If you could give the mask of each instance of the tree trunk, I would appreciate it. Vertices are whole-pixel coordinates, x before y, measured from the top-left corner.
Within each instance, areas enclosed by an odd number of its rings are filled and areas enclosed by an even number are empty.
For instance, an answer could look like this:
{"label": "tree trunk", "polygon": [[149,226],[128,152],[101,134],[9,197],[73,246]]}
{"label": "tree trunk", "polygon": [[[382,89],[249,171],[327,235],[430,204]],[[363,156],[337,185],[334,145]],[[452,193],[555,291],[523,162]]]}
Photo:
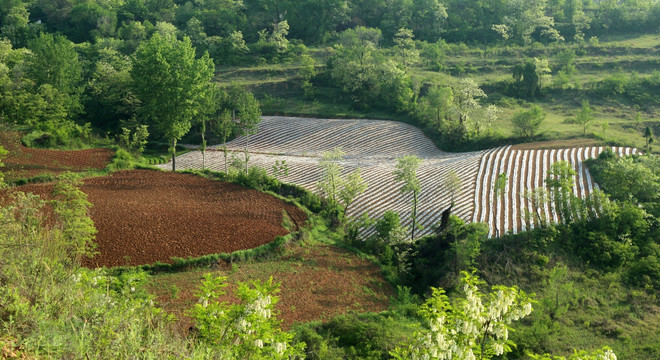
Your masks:
{"label": "tree trunk", "polygon": [[246,136],[245,155],[245,172],[247,176],[248,170],[249,154],[248,150],[249,142],[249,133],[247,133]]}
{"label": "tree trunk", "polygon": [[417,192],[413,192],[413,207],[412,222],[411,241],[415,240],[414,239],[415,232],[416,226],[416,221],[417,201]]}
{"label": "tree trunk", "polygon": [[174,137],[172,140],[172,171],[174,172],[176,167],[175,166],[176,141],[176,140]]}
{"label": "tree trunk", "polygon": [[202,132],[202,145],[201,149],[202,155],[202,170],[206,169],[205,168],[205,158],[206,142],[204,132]]}

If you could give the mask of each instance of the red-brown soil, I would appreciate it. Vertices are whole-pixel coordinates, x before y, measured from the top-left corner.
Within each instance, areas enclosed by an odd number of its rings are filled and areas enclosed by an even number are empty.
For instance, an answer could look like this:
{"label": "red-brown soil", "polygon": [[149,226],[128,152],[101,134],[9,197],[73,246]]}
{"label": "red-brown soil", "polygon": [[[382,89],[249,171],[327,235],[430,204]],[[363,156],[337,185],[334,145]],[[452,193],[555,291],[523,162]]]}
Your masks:
{"label": "red-brown soil", "polygon": [[114,154],[112,150],[107,149],[65,150],[35,149],[23,146],[20,142],[20,133],[8,131],[0,131],[0,143],[9,153],[8,157],[1,161],[6,164],[1,170],[6,176],[7,180],[27,178],[45,174],[51,174],[55,175],[67,171],[72,171],[77,172],[96,169],[102,169],[106,167]]}
{"label": "red-brown soil", "polygon": [[[98,254],[91,259],[85,260],[84,265],[91,267],[148,264],[158,261],[169,262],[171,257],[191,257],[253,248],[267,243],[288,232],[282,225],[284,209],[297,226],[302,226],[306,220],[304,212],[295,206],[263,193],[234,184],[215,181],[189,174],[171,173],[149,170],[131,170],[117,172],[108,176],[85,179],[81,190],[88,195],[88,199],[93,205],[90,212],[98,231],[96,238]],[[17,188],[22,191],[47,196],[52,191],[52,184],[31,184]]]}
{"label": "red-brown soil", "polygon": [[[279,302],[276,307],[284,329],[288,329],[295,323],[323,320],[328,320],[337,315],[351,311],[363,312],[367,311],[378,312],[388,309],[389,298],[394,295],[393,289],[383,278],[378,267],[348,251],[337,247],[324,245],[294,246],[281,258],[236,265],[231,269],[211,271],[214,276],[227,276],[229,286],[225,288],[227,294],[219,299],[221,301],[234,302],[238,300],[232,295],[238,281],[244,282],[256,279],[265,280],[272,276],[275,282],[280,283]],[[208,270],[194,270],[178,273],[156,275],[150,280],[149,290],[155,295],[160,306],[177,317],[179,330],[185,334],[193,321],[185,314],[198,300],[195,294]]]}

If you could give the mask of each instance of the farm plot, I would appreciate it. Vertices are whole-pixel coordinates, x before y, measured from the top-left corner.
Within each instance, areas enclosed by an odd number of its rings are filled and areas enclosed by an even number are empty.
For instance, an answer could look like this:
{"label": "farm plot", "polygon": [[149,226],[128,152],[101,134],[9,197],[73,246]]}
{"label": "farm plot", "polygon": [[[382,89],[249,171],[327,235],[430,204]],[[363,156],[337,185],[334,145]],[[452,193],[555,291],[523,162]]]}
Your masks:
{"label": "farm plot", "polygon": [[7,179],[11,180],[34,177],[40,175],[47,174],[51,174],[55,175],[65,171],[72,171],[77,172],[96,169],[97,170],[105,168],[113,156],[113,151],[109,149],[93,149],[68,151],[64,150],[36,149],[25,147],[20,142],[20,134],[17,132],[3,131],[0,134],[0,143],[9,153],[8,157],[2,161],[6,164],[2,170],[6,175]]}
{"label": "farm plot", "polygon": [[[485,154],[481,163],[487,165],[480,168],[474,194],[475,208],[472,221],[476,221],[488,223],[490,229],[489,236],[511,232],[516,233],[534,226],[533,222],[526,221],[525,213],[534,213],[533,204],[526,196],[526,192],[545,187],[544,181],[548,176],[552,164],[559,161],[568,161],[576,172],[572,193],[577,196],[583,198],[599,187],[593,180],[587,168],[583,163],[587,158],[595,158],[605,147],[587,147],[556,149],[532,150],[522,150],[503,147],[493,153]],[[553,222],[557,222],[560,218],[554,208],[557,204],[545,203],[542,210],[543,217]],[[505,173],[508,179],[504,191],[495,196],[494,183],[500,173]],[[612,147],[612,150],[620,156],[633,154],[637,152],[635,148]]]}
{"label": "farm plot", "polygon": [[[526,148],[501,147],[485,151],[464,153],[447,153],[440,150],[418,129],[408,125],[389,121],[367,120],[333,120],[275,117],[264,117],[259,132],[250,139],[250,164],[271,171],[276,160],[286,160],[290,172],[280,180],[302,186],[311,191],[317,191],[316,184],[322,176],[318,163],[321,153],[340,146],[347,154],[342,164],[346,173],[360,167],[362,176],[368,184],[367,190],[357,198],[348,210],[348,215],[356,216],[366,212],[373,218],[380,218],[387,209],[400,213],[403,225],[411,225],[411,197],[401,194],[393,175],[397,157],[413,153],[423,159],[418,174],[421,186],[418,208],[418,222],[424,228],[417,233],[421,236],[432,233],[432,226],[438,222],[443,211],[451,205],[451,193],[442,186],[448,174],[453,171],[459,176],[462,185],[455,198],[454,214],[469,222],[486,222],[490,228],[489,236],[522,231],[534,225],[525,222],[525,212],[533,209],[525,197],[525,191],[542,187],[552,164],[562,160],[570,162],[577,172],[574,194],[583,198],[597,187],[583,163],[585,159],[597,156],[604,148],[595,146],[537,150]],[[200,168],[202,161],[200,152],[190,152],[177,158],[179,169]],[[220,172],[225,169],[223,152],[210,150],[206,157],[206,167]],[[228,149],[241,158],[246,139],[241,137],[227,143]],[[497,176],[504,172],[508,179],[503,194],[496,197],[494,186]],[[558,216],[551,204],[545,204],[543,211],[548,219],[558,222]],[[614,151],[621,155],[636,153],[636,149],[614,147]],[[364,231],[363,236],[375,232],[372,228]],[[170,169],[172,164],[163,164],[162,169]]]}
{"label": "farm plot", "polygon": [[[285,235],[288,231],[282,227],[284,209],[296,226],[303,226],[307,216],[297,207],[260,192],[233,184],[209,180],[194,175],[144,170],[118,171],[108,176],[85,179],[81,189],[92,203],[91,216],[98,231],[96,238],[98,254],[91,259],[85,260],[84,264],[91,267],[147,264],[157,262],[169,262],[172,257],[195,257],[203,255],[253,248],[274,240],[276,236]],[[52,184],[31,184],[17,188],[22,191],[35,193],[47,197],[52,190]]]}

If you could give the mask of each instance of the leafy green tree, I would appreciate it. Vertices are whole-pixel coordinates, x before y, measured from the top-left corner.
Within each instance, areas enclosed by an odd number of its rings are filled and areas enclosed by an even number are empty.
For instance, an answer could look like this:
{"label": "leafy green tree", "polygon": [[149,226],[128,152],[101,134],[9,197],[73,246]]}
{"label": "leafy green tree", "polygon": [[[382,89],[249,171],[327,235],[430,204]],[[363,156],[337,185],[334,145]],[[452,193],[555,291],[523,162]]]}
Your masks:
{"label": "leafy green tree", "polygon": [[377,63],[374,58],[381,35],[381,30],[358,26],[358,27],[344,31],[340,35],[339,45],[337,45],[337,56],[331,60],[331,68],[330,73],[333,79],[341,87],[342,91],[350,95],[354,104],[358,106],[366,106],[378,91],[377,72]]}
{"label": "leafy green tree", "polygon": [[160,135],[171,141],[172,163],[172,170],[175,171],[176,142],[189,131],[192,119],[200,113],[200,100],[210,95],[210,82],[212,78],[214,69],[213,63],[206,53],[201,59],[195,59],[195,52],[190,39],[184,38],[181,42],[173,38],[164,37],[157,33],[148,41],[140,45],[136,52],[131,72],[134,92],[141,102],[140,115],[157,130]]}
{"label": "leafy green tree", "polygon": [[30,15],[25,3],[21,2],[14,5],[2,19],[2,25],[0,28],[0,33],[12,43],[15,47],[23,47],[25,44],[31,32],[29,25],[29,15]]}
{"label": "leafy green tree", "polygon": [[394,172],[395,180],[402,183],[400,190],[401,194],[412,194],[412,213],[411,217],[412,221],[411,232],[411,241],[413,241],[415,232],[417,225],[416,221],[418,197],[421,190],[420,182],[417,176],[417,171],[422,161],[420,158],[415,155],[407,155],[397,159],[396,168]]}
{"label": "leafy green tree", "polygon": [[430,42],[434,42],[439,40],[446,26],[446,20],[448,16],[446,6],[442,1],[436,0],[419,0],[413,2],[411,19],[409,25],[412,29],[416,37],[421,40]]}
{"label": "leafy green tree", "polygon": [[513,86],[517,96],[523,98],[535,98],[540,92],[540,85],[539,71],[537,71],[537,67],[535,61],[528,60],[523,64],[518,64],[513,67],[513,77],[514,81]]}
{"label": "leafy green tree", "polygon": [[542,39],[550,41],[559,41],[564,40],[554,27],[554,19],[545,14],[545,7],[547,0],[534,0],[530,1],[524,0],[510,0],[506,2],[506,15],[503,19],[503,24],[498,24],[498,30],[505,39],[508,38],[520,44],[530,44],[533,40],[532,35],[538,30]]}
{"label": "leafy green tree", "polygon": [[347,175],[343,180],[343,185],[339,192],[339,198],[343,204],[344,212],[345,213],[350,205],[358,196],[366,190],[368,185],[361,176],[359,167]]}
{"label": "leafy green tree", "polygon": [[247,174],[249,166],[249,136],[257,133],[259,125],[261,121],[261,110],[258,102],[251,92],[242,89],[232,88],[229,95],[231,100],[233,109],[237,117],[235,119],[236,125],[241,135],[246,136],[246,142],[244,151],[245,159],[245,173]]}
{"label": "leafy green tree", "polygon": [[521,110],[514,115],[511,121],[514,128],[514,132],[518,135],[530,139],[534,137],[545,118],[546,114],[538,105],[534,105],[528,110]]}
{"label": "leafy green tree", "polygon": [[226,145],[226,142],[228,138],[233,132],[235,124],[232,120],[231,112],[225,109],[218,114],[212,121],[211,123],[213,131],[221,140],[221,145],[220,147],[223,152],[224,160],[225,173],[228,173],[228,149]]}
{"label": "leafy green tree", "polygon": [[544,59],[534,58],[535,70],[539,81],[538,86],[540,90],[544,83],[550,80],[551,76],[551,71],[548,60]]}
{"label": "leafy green tree", "polygon": [[431,107],[435,110],[436,126],[439,130],[441,128],[442,120],[446,120],[450,115],[454,98],[453,92],[451,88],[447,87],[434,86],[429,89],[426,99]]}
{"label": "leafy green tree", "polygon": [[87,195],[78,188],[82,185],[82,181],[73,173],[65,173],[60,175],[53,189],[53,195],[56,199],[51,202],[53,209],[59,220],[61,225],[61,232],[67,246],[66,252],[77,265],[83,257],[92,257],[94,254],[94,249],[96,245],[94,241],[97,231],[92,220],[89,216],[89,210],[92,205],[87,199]]}
{"label": "leafy green tree", "polygon": [[593,110],[590,106],[588,100],[583,100],[581,108],[578,113],[575,119],[576,123],[583,127],[583,134],[586,135],[586,131],[588,127],[594,119]]}
{"label": "leafy green tree", "polygon": [[27,43],[31,53],[28,59],[28,76],[33,79],[37,87],[48,84],[63,97],[63,104],[66,111],[69,116],[75,115],[81,111],[80,97],[82,90],[81,84],[82,76],[82,67],[77,53],[72,42],[60,35],[54,35],[47,33],[42,33],[39,37]]}
{"label": "leafy green tree", "polygon": [[517,287],[494,286],[489,294],[483,294],[478,287],[483,284],[475,275],[463,272],[461,288],[464,296],[451,303],[443,289],[434,288],[431,296],[421,307],[419,313],[428,325],[427,329],[415,332],[412,340],[404,347],[397,347],[391,354],[396,359],[489,359],[510,352],[513,344],[508,338],[511,323],[525,317],[531,313],[533,299]]}
{"label": "leafy green tree", "polygon": [[653,133],[650,127],[646,126],[645,129],[644,133],[644,137],[646,142],[646,150],[649,155],[651,152],[651,144],[654,142]]}
{"label": "leafy green tree", "polygon": [[314,89],[311,80],[316,75],[315,62],[314,58],[308,54],[303,54],[301,57],[301,67],[299,71],[299,74],[301,78],[301,86],[303,90],[303,96],[308,99],[314,97]]}
{"label": "leafy green tree", "polygon": [[454,97],[455,111],[459,121],[459,125],[462,132],[463,136],[467,133],[467,124],[471,117],[474,111],[481,108],[478,98],[482,98],[487,97],[484,91],[480,89],[476,82],[469,78],[463,78],[458,83],[454,90]]}
{"label": "leafy green tree", "polygon": [[322,194],[326,199],[331,208],[341,205],[344,213],[359,194],[363,193],[366,189],[367,185],[360,175],[360,170],[357,169],[345,176],[342,175],[343,167],[341,162],[346,154],[338,147],[331,151],[323,152],[319,165],[322,170],[321,180],[316,184]]}
{"label": "leafy green tree", "polygon": [[341,175],[343,167],[340,162],[346,154],[338,147],[330,151],[324,152],[319,162],[322,172],[321,180],[316,184],[322,195],[328,202],[330,206],[334,206],[338,204],[339,190],[341,187]]}
{"label": "leafy green tree", "polygon": [[656,201],[660,200],[660,172],[653,167],[655,156],[651,156],[651,160],[640,159],[636,160],[631,157],[624,157],[613,160],[607,162],[603,170],[600,183],[603,188],[614,200],[625,201],[632,201],[638,204]]}
{"label": "leafy green tree", "polygon": [[572,188],[575,183],[574,177],[577,174],[573,167],[569,162],[563,161],[559,161],[552,164],[549,173],[548,172],[549,178],[545,179],[546,185],[550,188],[550,192],[553,198],[556,210],[560,215],[564,223],[568,223],[578,215],[571,212],[570,204],[579,201],[572,193]]}
{"label": "leafy green tree", "polygon": [[454,200],[457,193],[458,194],[462,187],[462,182],[460,178],[457,173],[452,169],[447,175],[443,181],[442,186],[449,192],[451,201],[451,208],[456,204]]}
{"label": "leafy green tree", "polygon": [[144,150],[144,148],[146,145],[149,134],[147,125],[138,125],[132,130],[126,127],[122,127],[122,133],[118,134],[119,145],[123,147],[135,155],[140,156]]}
{"label": "leafy green tree", "polygon": [[[503,205],[505,200],[508,178],[506,173],[500,173],[497,177],[493,185],[494,189],[494,198],[497,199],[498,195],[502,197],[500,200]],[[495,227],[495,233],[499,238],[500,234],[499,222],[496,222]]]}
{"label": "leafy green tree", "polygon": [[394,36],[394,50],[397,54],[399,58],[399,62],[406,68],[409,66],[416,64],[419,60],[419,56],[420,54],[415,45],[413,32],[409,29],[404,28],[400,28]]}

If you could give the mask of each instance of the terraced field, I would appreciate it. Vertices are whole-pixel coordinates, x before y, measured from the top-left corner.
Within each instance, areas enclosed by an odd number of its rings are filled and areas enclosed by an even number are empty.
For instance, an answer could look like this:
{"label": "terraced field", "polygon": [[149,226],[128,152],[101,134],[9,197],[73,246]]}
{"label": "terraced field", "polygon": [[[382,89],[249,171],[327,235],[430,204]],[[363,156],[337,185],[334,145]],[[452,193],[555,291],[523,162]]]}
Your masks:
{"label": "terraced field", "polygon": [[[604,147],[580,147],[564,149],[532,150],[519,150],[508,147],[465,153],[449,153],[441,151],[415,127],[397,122],[374,120],[336,120],[281,117],[264,117],[258,133],[250,138],[250,164],[270,171],[276,160],[286,160],[290,171],[282,180],[316,191],[316,184],[322,173],[317,163],[322,153],[339,146],[347,154],[343,163],[346,174],[358,167],[369,186],[366,192],[360,195],[348,210],[349,215],[358,215],[366,211],[371,217],[378,218],[387,210],[399,211],[404,224],[410,225],[410,197],[399,192],[399,186],[392,174],[398,156],[415,154],[424,160],[418,171],[421,187],[418,209],[418,219],[423,228],[419,236],[431,233],[433,225],[439,221],[442,211],[449,207],[451,200],[450,192],[441,185],[451,170],[457,173],[463,184],[455,199],[453,213],[465,220],[489,223],[490,236],[508,231],[518,232],[534,225],[525,223],[524,209],[531,211],[531,205],[524,197],[525,189],[542,188],[551,164],[563,160],[568,161],[575,167],[577,174],[573,192],[583,197],[597,187],[583,163],[585,159],[597,156]],[[178,169],[201,168],[201,152],[193,151],[176,158]],[[212,146],[206,157],[206,167],[214,170],[224,171],[224,155]],[[508,178],[504,199],[500,196],[495,197],[493,184],[500,173],[506,173]],[[226,144],[231,151],[238,152],[244,148],[246,139],[241,137]],[[558,216],[551,206],[547,205],[544,210],[549,219],[557,220]],[[634,153],[636,149],[615,147],[614,151],[622,155]],[[162,164],[163,169],[170,169],[172,164]],[[373,233],[374,229],[366,229],[365,236]]]}

